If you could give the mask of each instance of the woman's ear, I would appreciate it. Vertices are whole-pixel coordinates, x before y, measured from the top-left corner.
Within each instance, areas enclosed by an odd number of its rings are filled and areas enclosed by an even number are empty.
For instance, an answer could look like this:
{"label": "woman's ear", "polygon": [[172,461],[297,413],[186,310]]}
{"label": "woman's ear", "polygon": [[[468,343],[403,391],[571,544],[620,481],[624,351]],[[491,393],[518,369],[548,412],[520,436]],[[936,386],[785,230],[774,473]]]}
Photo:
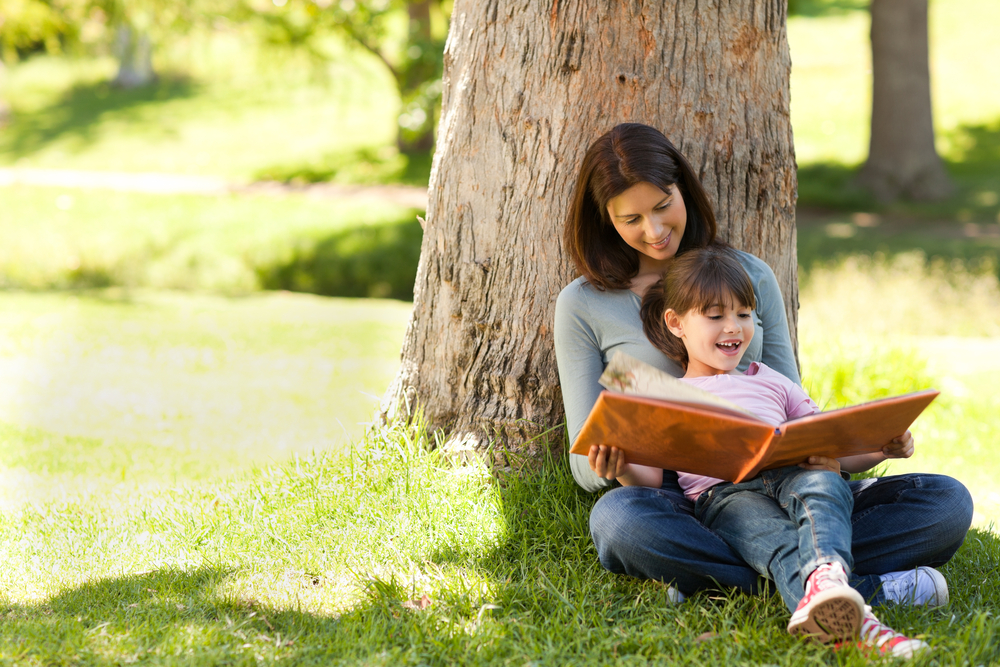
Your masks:
{"label": "woman's ear", "polygon": [[678,314],[672,309],[667,309],[664,313],[664,321],[668,329],[676,338],[683,338],[683,328]]}

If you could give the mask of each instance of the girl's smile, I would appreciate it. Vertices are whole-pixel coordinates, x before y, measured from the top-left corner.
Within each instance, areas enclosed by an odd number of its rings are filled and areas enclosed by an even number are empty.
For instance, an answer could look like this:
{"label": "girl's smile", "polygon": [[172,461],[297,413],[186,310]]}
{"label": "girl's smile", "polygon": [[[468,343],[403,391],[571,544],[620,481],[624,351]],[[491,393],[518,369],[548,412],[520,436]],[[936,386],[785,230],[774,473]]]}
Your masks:
{"label": "girl's smile", "polygon": [[664,319],[669,331],[682,340],[688,354],[688,364],[685,377],[695,377],[734,373],[754,332],[751,307],[736,304],[732,294],[726,294],[725,304],[711,305],[702,312],[694,309],[680,315],[670,308],[665,312]]}

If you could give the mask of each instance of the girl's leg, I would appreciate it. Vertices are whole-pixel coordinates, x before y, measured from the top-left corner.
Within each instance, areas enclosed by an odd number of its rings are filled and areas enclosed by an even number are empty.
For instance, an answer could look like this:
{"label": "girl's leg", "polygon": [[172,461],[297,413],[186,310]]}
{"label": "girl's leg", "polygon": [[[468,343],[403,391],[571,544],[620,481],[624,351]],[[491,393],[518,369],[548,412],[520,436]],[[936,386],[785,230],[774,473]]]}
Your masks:
{"label": "girl's leg", "polygon": [[612,572],[672,583],[683,593],[689,595],[703,588],[734,587],[750,593],[758,591],[759,575],[719,537],[694,517],[692,503],[685,498],[676,482],[676,475],[665,471],[665,481],[661,489],[642,487],[619,487],[603,495],[592,510],[590,520],[591,533],[602,565]]}
{"label": "girl's leg", "polygon": [[804,579],[800,577],[798,528],[776,501],[765,492],[762,477],[736,484],[719,485],[702,495],[697,504],[697,516],[729,545],[757,572],[771,579],[790,611],[794,611],[803,595]]}
{"label": "girl's leg", "polygon": [[810,470],[791,466],[763,472],[761,476],[762,483],[797,527],[800,578],[805,581],[820,564],[838,562],[848,574],[852,571],[854,563],[852,553],[852,523],[853,497],[849,486],[838,474],[824,470]]}
{"label": "girl's leg", "polygon": [[854,509],[852,517],[852,552],[855,564],[851,584],[874,604],[884,603],[879,575],[890,572],[911,570],[921,565],[938,566],[948,561],[960,547],[971,524],[973,509],[972,498],[963,484],[948,476],[925,474],[909,474],[875,479],[860,480],[849,483],[854,496]]}

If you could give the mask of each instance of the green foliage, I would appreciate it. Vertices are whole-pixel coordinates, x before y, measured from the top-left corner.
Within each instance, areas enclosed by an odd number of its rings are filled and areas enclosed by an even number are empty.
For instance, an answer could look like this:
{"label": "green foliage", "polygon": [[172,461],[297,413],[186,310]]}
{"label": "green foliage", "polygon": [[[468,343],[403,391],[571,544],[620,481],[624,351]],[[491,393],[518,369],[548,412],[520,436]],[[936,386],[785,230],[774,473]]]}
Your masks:
{"label": "green foliage", "polygon": [[0,20],[0,58],[7,63],[13,63],[29,53],[42,50],[52,53],[61,53],[64,43],[75,39],[78,35],[80,26],[76,25],[69,19],[70,9],[77,9],[81,3],[63,0],[5,0]]}
{"label": "green foliage", "polygon": [[[344,37],[380,60],[392,75],[401,99],[401,108],[398,118],[398,145],[405,152],[428,152],[433,146],[433,130],[440,100],[447,16],[444,4],[437,0],[350,0],[346,3],[327,0],[281,0],[277,2],[243,0],[235,16],[253,19],[259,24],[265,40],[272,44],[304,49],[320,58],[327,58],[324,41],[330,33]],[[396,28],[401,22],[405,24],[403,32]]]}

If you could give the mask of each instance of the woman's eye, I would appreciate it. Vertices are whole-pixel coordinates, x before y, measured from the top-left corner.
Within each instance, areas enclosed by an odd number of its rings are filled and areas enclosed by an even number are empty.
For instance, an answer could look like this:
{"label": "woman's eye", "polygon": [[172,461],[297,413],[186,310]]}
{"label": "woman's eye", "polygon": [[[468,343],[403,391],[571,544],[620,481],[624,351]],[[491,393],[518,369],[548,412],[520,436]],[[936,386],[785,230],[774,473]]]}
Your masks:
{"label": "woman's eye", "polygon": [[667,201],[657,206],[655,210],[662,210],[669,207],[671,205],[672,201]]}

